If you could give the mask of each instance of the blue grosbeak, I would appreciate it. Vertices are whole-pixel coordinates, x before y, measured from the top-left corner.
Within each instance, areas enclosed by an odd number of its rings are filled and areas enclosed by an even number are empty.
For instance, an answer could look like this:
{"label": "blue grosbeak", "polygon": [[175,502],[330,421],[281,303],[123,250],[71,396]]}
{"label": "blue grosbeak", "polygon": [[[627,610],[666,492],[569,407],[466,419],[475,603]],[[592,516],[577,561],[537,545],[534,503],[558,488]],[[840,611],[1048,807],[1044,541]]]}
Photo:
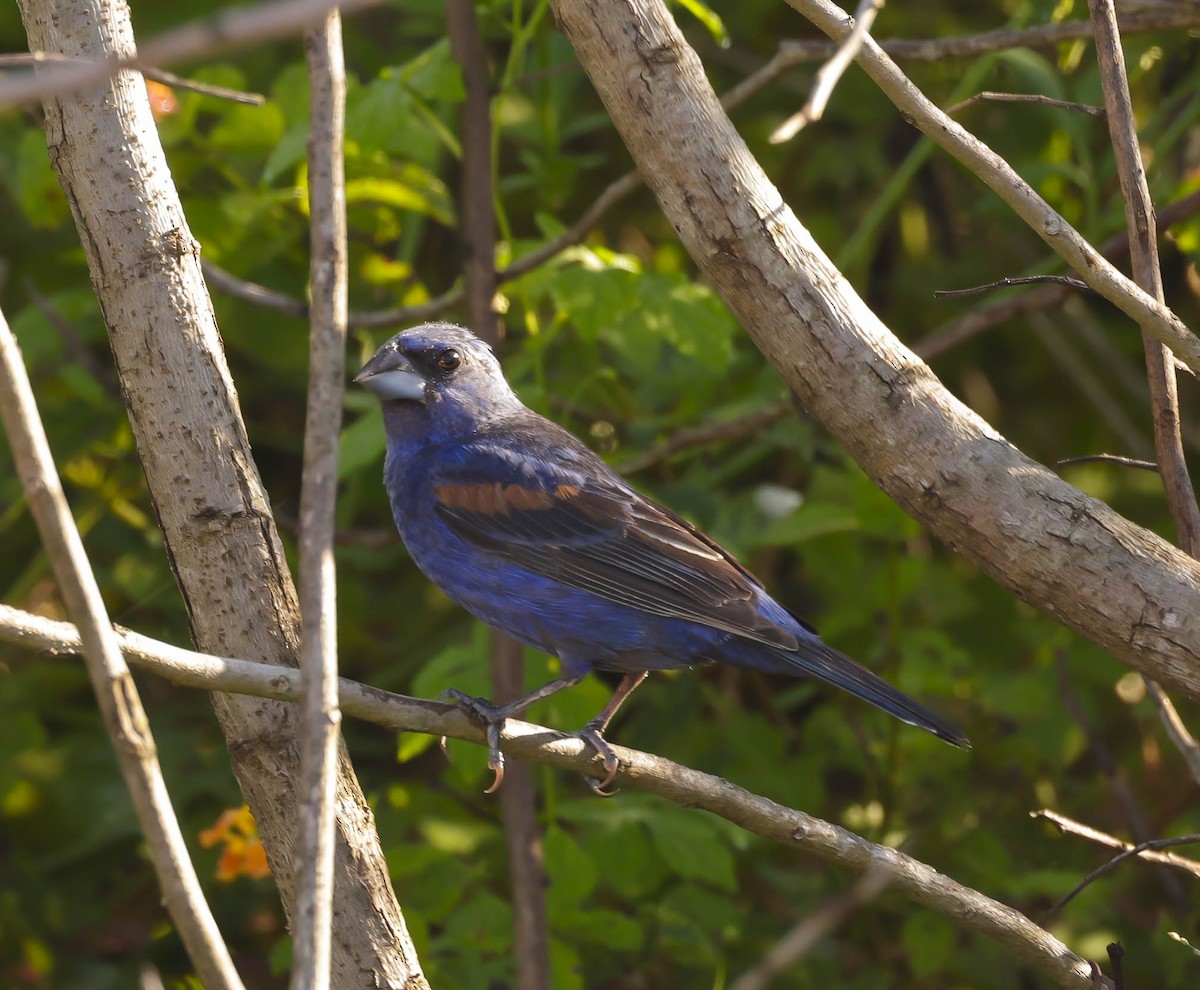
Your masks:
{"label": "blue grosbeak", "polygon": [[385,481],[399,533],[419,568],[450,597],[484,622],[562,660],[562,677],[500,707],[450,691],[487,725],[494,791],[504,775],[498,735],[505,717],[518,715],[533,703],[578,682],[593,668],[624,675],[609,704],[578,734],[598,752],[609,775],[596,789],[603,794],[620,767],[616,755],[601,735],[620,705],[651,670],[681,668],[712,660],[767,672],[817,677],[957,746],[969,745],[958,729],[820,639],[813,628],[784,609],[736,559],[681,517],[636,492],[575,437],[524,406],[508,385],[490,348],[465,328],[433,322],[395,335],[379,349],[354,379],[380,396],[387,437]]}

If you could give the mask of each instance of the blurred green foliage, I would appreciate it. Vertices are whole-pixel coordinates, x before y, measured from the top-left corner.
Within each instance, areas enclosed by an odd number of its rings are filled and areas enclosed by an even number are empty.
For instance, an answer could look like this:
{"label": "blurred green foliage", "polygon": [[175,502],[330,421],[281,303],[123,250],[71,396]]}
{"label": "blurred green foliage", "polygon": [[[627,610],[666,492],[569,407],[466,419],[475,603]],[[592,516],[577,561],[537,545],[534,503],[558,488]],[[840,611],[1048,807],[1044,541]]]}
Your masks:
{"label": "blurred green foliage", "polygon": [[[655,676],[626,709],[613,735],[907,850],[958,880],[1039,918],[1106,854],[1028,817],[1044,805],[1126,837],[1130,818],[1099,766],[1102,745],[1154,836],[1200,831],[1194,786],[1123,666],[997,588],[930,538],[879,492],[816,424],[799,414],[737,439],[690,447],[637,473],[636,482],[742,555],[787,605],[814,620],[828,639],[966,726],[976,748],[963,754],[831,690],[722,668]],[[538,770],[556,989],[724,988],[806,914],[846,889],[854,879],[712,818],[629,791],[602,803],[568,774]],[[617,467],[675,431],[737,418],[783,399],[785,390],[693,267],[644,190],[607,214],[584,244],[504,287],[507,370],[526,402],[586,438]],[[0,984],[15,987],[125,988],[149,959],[174,987],[190,986],[187,962],[169,926],[80,664],[0,647]],[[815,66],[793,70],[736,112],[735,121],[789,202],[893,330],[910,343],[992,298],[935,299],[930,292],[1061,267],[998,200],[911,130],[859,71],[843,78],[826,118],[783,146],[765,137],[804,101]],[[69,494],[115,620],[180,644],[188,630],[157,531],[70,214],[46,159],[39,110],[0,114],[0,299],[21,341]],[[412,0],[359,14],[347,24],[347,167],[354,310],[423,303],[460,277],[458,114],[464,91],[434,0]],[[433,987],[511,986],[513,952],[504,842],[479,748],[452,744],[449,764],[430,742],[349,723],[345,734],[377,816],[395,885]],[[207,257],[239,276],[300,298],[306,293],[306,78],[299,43],[289,41],[185,68],[194,79],[266,93],[258,109],[183,90],[158,124],[192,227]],[[1097,451],[1152,455],[1136,327],[1086,295],[973,338],[934,362],[945,383],[1015,442],[1044,462]],[[631,163],[542,0],[479,4],[493,75],[500,264],[519,258],[568,226]],[[383,436],[373,397],[350,390],[343,443],[339,606],[343,672],[386,688],[433,696],[449,686],[486,694],[485,633],[415,572],[393,532],[380,479]],[[271,881],[215,882],[216,855],[197,836],[240,799],[206,698],[141,676],[168,781],[220,920],[250,987],[280,987],[289,951]],[[781,988],[1044,987],[1002,948],[886,892],[772,984]],[[297,515],[307,347],[305,323],[218,293],[214,301],[260,468],[289,544]],[[1087,234],[1099,241],[1122,229],[1122,212],[1104,121],[1047,107],[980,104],[960,116]],[[1128,864],[1089,888],[1051,923],[1053,932],[1092,958],[1118,938],[1138,986],[1196,986],[1197,960],[1169,931],[1198,942],[1196,901],[1146,865]],[[1126,47],[1153,195],[1162,206],[1200,185],[1200,61],[1195,38],[1179,33],[1128,37]],[[907,66],[918,85],[943,106],[984,88],[1101,102],[1090,46],[1073,43]],[[721,91],[770,58],[779,39],[813,34],[783,3],[704,4],[690,0],[673,7]],[[940,37],[1087,15],[1082,0],[1015,0],[975,5],[937,1],[887,6],[877,36]],[[13,473],[0,470],[0,595],[5,602],[58,617],[63,611]],[[1069,479],[1144,525],[1171,534],[1156,476],[1095,464],[1065,469]],[[1170,229],[1163,270],[1171,303],[1195,326],[1200,221],[1191,216]],[[577,728],[601,707],[609,688],[594,679],[531,712],[552,726]],[[143,39],[214,6],[132,0],[135,26]],[[1091,740],[1062,702],[1058,664],[1096,730]],[[0,45],[25,47],[15,9],[0,7]],[[352,367],[392,331],[353,333]],[[1196,448],[1194,387],[1183,386],[1188,447]],[[530,685],[551,677],[551,659],[528,655]]]}

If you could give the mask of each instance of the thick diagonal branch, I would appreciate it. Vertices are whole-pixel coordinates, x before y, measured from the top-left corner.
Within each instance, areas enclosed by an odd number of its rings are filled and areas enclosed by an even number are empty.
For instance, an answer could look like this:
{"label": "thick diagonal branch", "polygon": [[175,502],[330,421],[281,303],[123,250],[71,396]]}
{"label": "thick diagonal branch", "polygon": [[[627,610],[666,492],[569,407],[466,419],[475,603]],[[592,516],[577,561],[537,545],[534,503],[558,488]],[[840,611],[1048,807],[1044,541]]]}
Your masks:
{"label": "thick diagonal branch", "polygon": [[1177,549],[1074,488],[1023,454],[950,393],[923,362],[901,343],[857,295],[780,197],[720,107],[698,60],[659,1],[639,0],[617,5],[591,0],[552,0],[552,7],[636,161],[687,249],[804,406],[832,432],[865,471],[909,513],[1005,587],[1146,674],[1200,699],[1200,565]]}

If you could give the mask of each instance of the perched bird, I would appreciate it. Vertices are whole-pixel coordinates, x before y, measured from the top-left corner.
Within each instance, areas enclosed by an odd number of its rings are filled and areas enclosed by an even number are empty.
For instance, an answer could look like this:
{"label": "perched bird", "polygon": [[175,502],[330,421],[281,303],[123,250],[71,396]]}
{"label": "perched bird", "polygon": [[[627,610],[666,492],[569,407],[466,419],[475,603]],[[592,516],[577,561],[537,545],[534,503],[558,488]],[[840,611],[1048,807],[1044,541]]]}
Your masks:
{"label": "perched bird", "polygon": [[387,441],[384,477],[398,531],[419,568],[452,599],[494,628],[561,659],[562,676],[527,695],[500,706],[450,691],[487,725],[494,791],[504,776],[498,737],[503,720],[598,669],[624,674],[609,704],[577,734],[599,753],[608,777],[593,789],[606,794],[620,763],[602,734],[620,705],[651,671],[687,667],[706,661],[825,680],[956,746],[969,746],[959,729],[824,642],[810,625],[792,615],[730,554],[678,515],[638,493],[575,437],[523,405],[507,383],[489,346],[463,327],[433,322],[400,333],[385,342],[354,379],[381,398]]}

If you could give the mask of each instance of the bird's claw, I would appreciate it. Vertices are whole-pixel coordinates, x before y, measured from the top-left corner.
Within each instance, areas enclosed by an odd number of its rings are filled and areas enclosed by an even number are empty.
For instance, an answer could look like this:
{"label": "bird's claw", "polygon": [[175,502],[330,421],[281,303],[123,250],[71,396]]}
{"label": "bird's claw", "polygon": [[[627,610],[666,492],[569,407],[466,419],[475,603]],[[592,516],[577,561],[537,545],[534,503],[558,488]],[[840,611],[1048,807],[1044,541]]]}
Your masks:
{"label": "bird's claw", "polygon": [[451,688],[444,692],[444,696],[456,702],[459,706],[484,723],[489,754],[488,767],[493,771],[494,779],[491,785],[485,789],[484,794],[492,794],[498,791],[503,782],[504,776],[505,760],[500,748],[501,729],[506,717],[504,713],[489,701]]}
{"label": "bird's claw", "polygon": [[[469,714],[484,724],[489,755],[488,764],[494,775],[493,783],[483,792],[489,794],[497,793],[503,782],[505,773],[505,758],[500,748],[501,730],[507,715],[506,711],[487,700],[450,688],[442,695],[454,701]],[[597,796],[610,797],[617,793],[616,789],[609,790],[620,769],[620,762],[614,750],[603,737],[601,723],[590,723],[574,735],[588,745],[600,756],[606,775],[600,782],[585,776],[588,785]]]}
{"label": "bird's claw", "polygon": [[599,728],[588,724],[575,735],[594,749],[601,758],[603,767],[608,772],[604,779],[600,781],[585,775],[585,780],[593,792],[599,797],[613,797],[619,789],[608,790],[620,770],[620,762],[613,749],[603,737]]}
{"label": "bird's claw", "polygon": [[500,749],[500,729],[503,722],[503,717],[498,721],[492,721],[487,724],[487,739],[489,751],[488,767],[494,772],[494,778],[492,784],[484,790],[484,794],[495,794],[503,784],[505,767],[505,758]]}

